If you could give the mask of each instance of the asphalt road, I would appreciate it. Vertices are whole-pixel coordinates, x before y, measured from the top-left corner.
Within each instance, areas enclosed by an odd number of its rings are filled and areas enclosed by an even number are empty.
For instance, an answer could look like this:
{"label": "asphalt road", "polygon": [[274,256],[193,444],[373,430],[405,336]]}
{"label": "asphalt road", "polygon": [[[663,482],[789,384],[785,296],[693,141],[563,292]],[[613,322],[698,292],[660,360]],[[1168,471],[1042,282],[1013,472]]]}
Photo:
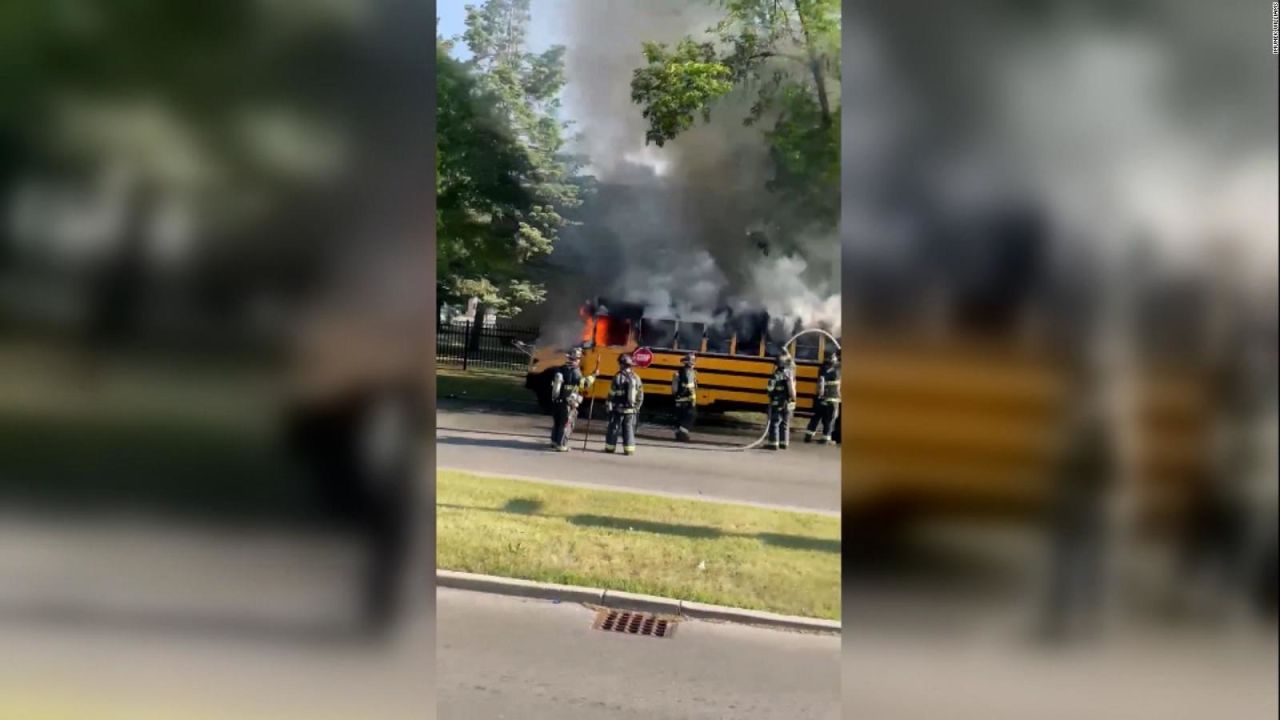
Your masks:
{"label": "asphalt road", "polygon": [[343,539],[281,530],[191,526],[127,518],[68,521],[5,514],[0,527],[0,717],[94,717],[135,720],[170,718],[261,720],[429,717],[433,666],[441,718],[582,718],[834,720],[839,717],[839,638],[702,623],[685,624],[669,639],[613,636],[590,628],[594,614],[582,607],[447,590],[438,592],[434,638],[430,621],[430,595],[420,594],[412,621],[388,643],[369,642],[354,632],[355,609],[352,582],[359,568],[358,553]]}
{"label": "asphalt road", "polygon": [[880,569],[844,570],[844,709],[847,717],[886,720],[927,720],[943,717],[959,720],[1198,720],[1202,718],[1263,719],[1277,716],[1277,646],[1275,627],[1242,615],[1192,621],[1160,610],[1167,584],[1165,558],[1155,547],[1137,548],[1109,558],[1113,591],[1096,631],[1071,644],[1052,646],[1039,641],[1035,633],[1043,598],[1045,546],[1042,538],[1030,528],[977,522],[934,523],[917,527]]}
{"label": "asphalt road", "polygon": [[340,537],[268,528],[195,526],[133,518],[50,518],[5,513],[0,520],[0,718],[92,717],[107,720],[158,720],[165,718],[260,720],[338,720],[342,718],[423,718],[429,695],[434,642],[426,587],[421,588],[410,622],[384,642],[359,634],[356,588],[361,556],[358,547]]}
{"label": "asphalt road", "polygon": [[[1275,626],[1163,622],[1131,598],[1114,615],[1104,637],[1076,646],[1046,650],[1030,641],[1042,545],[1022,531],[941,526],[920,538],[920,546],[893,559],[893,570],[846,575],[843,647],[837,639],[702,623],[683,625],[671,639],[614,636],[590,629],[591,615],[585,608],[448,591],[438,592],[434,638],[427,595],[414,604],[422,612],[388,645],[370,645],[351,634],[358,552],[344,540],[275,529],[192,527],[128,518],[74,521],[4,514],[0,523],[0,718],[92,717],[146,720],[165,718],[260,720],[423,717],[433,665],[441,718],[832,718],[841,689],[845,717],[884,720],[1012,720],[1269,718],[1277,716]],[[1139,566],[1154,569],[1156,563],[1135,556]]]}
{"label": "asphalt road", "polygon": [[622,635],[591,629],[594,612],[582,606],[442,589],[437,594],[437,675],[438,717],[442,720],[492,719],[565,720],[833,720],[840,718],[840,642],[839,637],[797,634],[701,622],[684,622],[670,639]]}
{"label": "asphalt road", "polygon": [[603,422],[593,421],[587,451],[582,450],[587,423],[580,419],[571,452],[559,453],[548,448],[550,417],[504,410],[462,409],[441,407],[437,414],[436,467],[595,484],[834,513],[840,510],[840,449],[834,446],[806,445],[800,442],[801,432],[794,432],[791,447],[787,452],[760,450],[736,452],[725,449],[751,443],[759,434],[741,431],[736,435],[698,433],[691,443],[674,443],[667,428],[655,425],[641,425],[636,455],[628,457],[603,453]]}

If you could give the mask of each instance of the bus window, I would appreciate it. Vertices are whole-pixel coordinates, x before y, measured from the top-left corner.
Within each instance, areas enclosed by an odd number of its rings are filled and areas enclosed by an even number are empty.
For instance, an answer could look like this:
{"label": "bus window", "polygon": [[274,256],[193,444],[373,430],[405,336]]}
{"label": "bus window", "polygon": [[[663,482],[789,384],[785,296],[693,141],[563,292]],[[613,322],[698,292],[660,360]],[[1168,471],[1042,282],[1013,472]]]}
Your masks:
{"label": "bus window", "polygon": [[[784,350],[784,344],[796,333],[788,332],[788,324],[781,319],[775,318],[770,320],[767,333],[766,350],[766,355],[771,356],[776,356]],[[799,331],[799,323],[797,323],[796,331]]]}
{"label": "bus window", "polygon": [[627,320],[614,319],[605,325],[604,344],[613,347],[620,347],[628,345],[631,338],[632,325],[631,321]]}
{"label": "bus window", "polygon": [[737,333],[736,355],[753,356],[760,356],[760,345],[763,338],[763,333],[753,328],[745,328]]}
{"label": "bus window", "polygon": [[641,324],[641,332],[640,345],[655,348],[670,348],[675,340],[677,332],[677,325],[674,320],[658,319],[642,319]]}
{"label": "bus window", "polygon": [[819,361],[820,344],[821,336],[815,333],[811,333],[797,338],[795,344],[795,359],[803,361]]}
{"label": "bus window", "polygon": [[705,327],[704,323],[685,322],[679,324],[676,349],[691,351],[700,351]]}
{"label": "bus window", "polygon": [[711,353],[729,354],[731,348],[732,334],[731,330],[723,325],[718,325],[714,324],[707,326],[706,332],[706,352]]}
{"label": "bus window", "polygon": [[611,346],[615,347],[627,345],[630,338],[632,325],[630,321],[606,316],[599,316],[595,319],[594,340],[596,346]]}

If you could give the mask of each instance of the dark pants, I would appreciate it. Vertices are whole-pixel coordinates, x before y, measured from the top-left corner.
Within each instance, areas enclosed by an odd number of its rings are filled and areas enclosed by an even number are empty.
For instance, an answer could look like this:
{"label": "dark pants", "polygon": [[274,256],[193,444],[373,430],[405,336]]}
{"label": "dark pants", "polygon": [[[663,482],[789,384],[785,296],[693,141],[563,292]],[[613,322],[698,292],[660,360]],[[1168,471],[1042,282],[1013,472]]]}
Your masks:
{"label": "dark pants", "polygon": [[635,452],[635,446],[636,413],[632,412],[628,413],[616,411],[610,414],[606,435],[606,451],[613,452],[616,448],[620,438],[622,442],[624,451],[627,455]]}
{"label": "dark pants", "polygon": [[696,405],[692,402],[681,402],[677,401],[675,408],[675,434],[677,439],[684,440],[688,439],[693,428],[696,418]]}
{"label": "dark pants", "polygon": [[1096,621],[1102,605],[1105,539],[1105,513],[1100,497],[1059,498],[1059,504],[1051,518],[1050,557],[1050,574],[1044,630],[1050,639],[1064,639],[1082,623],[1088,625]]}
{"label": "dark pants", "polygon": [[822,432],[819,442],[826,442],[832,439],[835,422],[839,413],[839,403],[817,402],[807,427],[805,436],[806,440],[811,439],[821,423]]}
{"label": "dark pants", "polygon": [[577,409],[567,402],[556,402],[554,408],[551,441],[554,446],[562,448],[567,447],[571,437],[574,423],[577,413]]}
{"label": "dark pants", "polygon": [[1224,597],[1241,591],[1248,585],[1248,538],[1246,534],[1247,510],[1241,502],[1205,493],[1197,498],[1184,535],[1181,562],[1186,583],[1193,585],[1200,582],[1207,582]]}
{"label": "dark pants", "polygon": [[388,491],[369,501],[364,520],[367,531],[367,563],[364,576],[365,623],[372,632],[382,632],[390,628],[401,616],[403,609],[403,596],[413,540],[414,518],[411,510],[414,506],[412,490],[413,477],[398,475],[390,479]]}
{"label": "dark pants", "polygon": [[769,447],[787,447],[789,443],[791,421],[793,410],[787,405],[771,404],[769,408],[767,442]]}
{"label": "dark pants", "polygon": [[1254,604],[1259,613],[1265,617],[1275,618],[1278,610],[1278,578],[1280,578],[1280,562],[1277,558],[1277,547],[1276,532],[1273,527],[1269,540],[1265,545],[1256,567],[1253,586]]}

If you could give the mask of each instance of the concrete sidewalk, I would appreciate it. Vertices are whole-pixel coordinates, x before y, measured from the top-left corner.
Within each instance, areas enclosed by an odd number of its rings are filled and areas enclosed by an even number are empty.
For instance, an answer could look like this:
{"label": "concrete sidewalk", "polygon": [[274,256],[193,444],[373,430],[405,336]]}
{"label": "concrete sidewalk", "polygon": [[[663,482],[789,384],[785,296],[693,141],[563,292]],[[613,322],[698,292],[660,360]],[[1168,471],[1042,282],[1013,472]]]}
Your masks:
{"label": "concrete sidewalk", "polygon": [[569,602],[614,609],[630,610],[707,621],[730,623],[792,631],[840,635],[841,623],[836,621],[785,615],[730,607],[595,588],[562,585],[437,569],[437,587],[562,602]]}

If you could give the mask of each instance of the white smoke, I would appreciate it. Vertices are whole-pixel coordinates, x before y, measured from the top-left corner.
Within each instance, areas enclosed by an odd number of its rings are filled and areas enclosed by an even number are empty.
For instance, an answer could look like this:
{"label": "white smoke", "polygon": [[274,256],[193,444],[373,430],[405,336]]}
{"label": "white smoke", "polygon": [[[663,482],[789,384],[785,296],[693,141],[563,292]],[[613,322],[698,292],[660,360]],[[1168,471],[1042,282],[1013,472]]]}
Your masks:
{"label": "white smoke", "polygon": [[[1133,267],[1124,283],[1162,282],[1173,277],[1205,276],[1210,268],[1251,292],[1273,288],[1276,282],[1277,192],[1275,65],[1258,60],[1256,49],[1240,41],[1250,30],[1248,3],[1134,2],[1123,17],[1105,11],[1105,3],[1062,0],[1019,14],[998,3],[976,3],[962,10],[919,3],[872,4],[856,22],[844,78],[859,101],[846,109],[843,154],[843,233],[855,251],[854,268],[880,267],[886,277],[875,280],[887,289],[870,311],[912,302],[960,272],[952,258],[982,253],[980,234],[964,234],[940,208],[1029,208],[1043,218],[1051,255]],[[897,171],[911,179],[897,185]]]}
{"label": "white smoke", "polygon": [[708,322],[711,317],[711,310],[715,308],[725,289],[727,281],[709,253],[700,249],[687,258],[682,252],[678,258],[668,256],[670,271],[664,274],[651,274],[642,266],[633,267],[621,280],[623,299],[645,305],[646,317],[673,317],[691,321]]}
{"label": "white smoke", "polygon": [[827,329],[838,335],[841,328],[841,305],[840,294],[814,290],[810,283],[806,282],[808,264],[803,258],[796,256],[786,256],[760,263],[752,267],[754,291],[752,297],[759,300],[771,317],[783,319],[787,327],[793,327],[797,322],[806,326]]}
{"label": "white smoke", "polygon": [[830,325],[831,308],[840,306],[839,244],[835,230],[801,236],[794,228],[778,227],[777,199],[766,188],[773,167],[761,128],[742,125],[752,98],[749,90],[727,98],[713,109],[712,123],[696,126],[662,148],[645,144],[646,121],[630,96],[631,73],[643,64],[642,43],[648,41],[675,43],[687,34],[702,38],[723,12],[716,4],[694,0],[565,0],[561,4],[566,47],[565,107],[581,137],[579,147],[603,190],[583,208],[582,225],[565,234],[551,260],[561,271],[551,291],[570,297],[563,303],[549,302],[544,325],[567,314],[568,305],[596,295],[644,304],[647,315],[707,322],[720,308],[782,310],[787,317]]}

